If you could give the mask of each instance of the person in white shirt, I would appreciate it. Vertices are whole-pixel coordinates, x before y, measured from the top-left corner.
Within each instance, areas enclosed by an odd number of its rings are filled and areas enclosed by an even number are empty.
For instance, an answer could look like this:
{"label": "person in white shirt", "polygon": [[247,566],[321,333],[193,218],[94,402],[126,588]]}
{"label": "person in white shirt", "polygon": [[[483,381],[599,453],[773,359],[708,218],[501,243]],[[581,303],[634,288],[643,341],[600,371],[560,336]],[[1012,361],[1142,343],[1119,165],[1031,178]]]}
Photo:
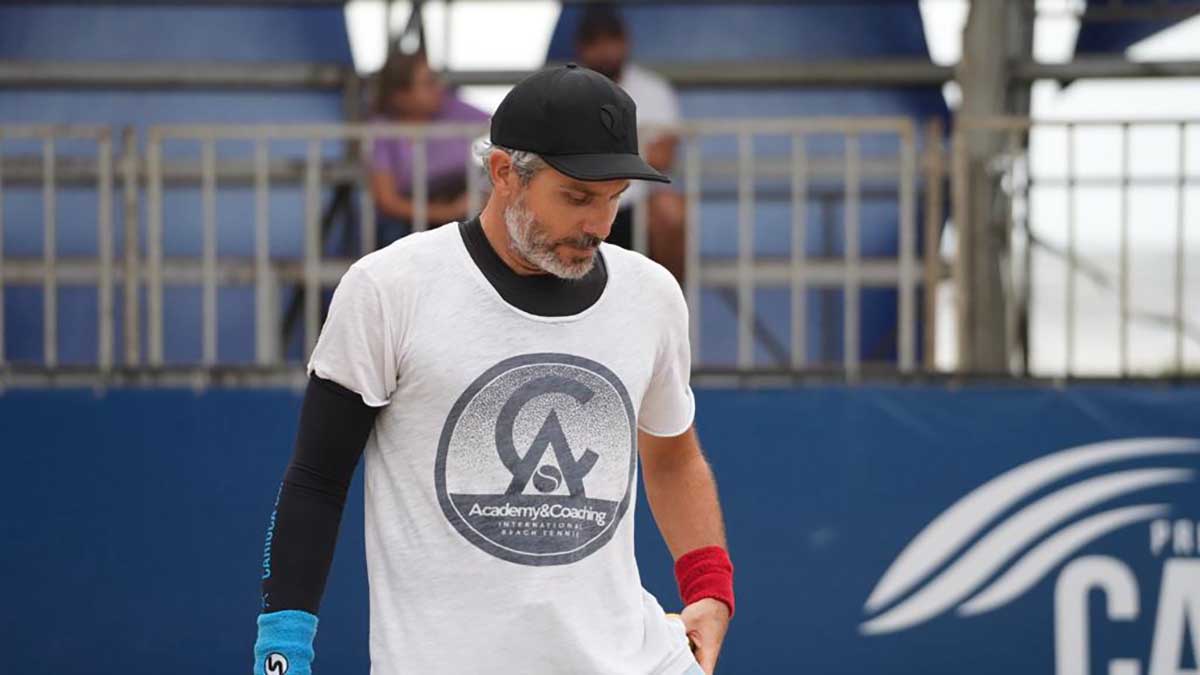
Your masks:
{"label": "person in white shirt", "polygon": [[[682,290],[665,268],[637,253],[606,243],[621,194],[633,180],[668,181],[638,155],[636,108],[627,94],[601,74],[570,64],[537,72],[514,87],[494,113],[484,164],[493,187],[482,214],[461,223],[412,234],[356,261],[341,279],[307,367],[309,383],[302,406],[296,445],[270,518],[262,562],[262,605],[254,656],[255,675],[310,675],[318,611],[348,488],[360,456],[364,459],[365,541],[369,589],[371,674],[712,675],[734,609],[733,576],[715,482],[694,430],[695,402],[690,383],[688,312]],[[656,523],[672,556],[683,609],[674,617],[642,586],[633,546],[639,470]]]}
{"label": "person in white shirt", "polygon": [[[604,3],[588,4],[581,18],[576,34],[575,44],[577,56],[581,64],[610,78],[629,94],[636,104],[639,125],[647,131],[644,152],[647,162],[659,172],[671,173],[676,159],[678,136],[673,129],[680,120],[679,104],[674,90],[664,78],[629,61],[630,45],[627,27],[615,8]],[[647,200],[648,245],[650,257],[662,264],[682,283],[684,271],[686,206],[681,194],[665,186],[650,187],[643,184],[634,184],[625,195],[608,241],[629,248],[633,246],[632,224],[633,205],[643,198]]]}

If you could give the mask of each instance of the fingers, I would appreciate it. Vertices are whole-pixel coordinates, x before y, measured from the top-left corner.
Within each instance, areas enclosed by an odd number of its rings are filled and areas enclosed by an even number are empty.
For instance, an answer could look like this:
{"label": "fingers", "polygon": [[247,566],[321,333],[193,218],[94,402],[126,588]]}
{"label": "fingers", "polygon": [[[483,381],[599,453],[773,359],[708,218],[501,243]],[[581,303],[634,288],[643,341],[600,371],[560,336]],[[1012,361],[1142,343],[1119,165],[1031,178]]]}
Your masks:
{"label": "fingers", "polygon": [[707,674],[711,675],[715,669],[718,651],[718,647],[712,644],[710,640],[706,640],[699,631],[689,631],[688,635],[690,643],[694,645],[693,650],[693,655],[702,668]]}

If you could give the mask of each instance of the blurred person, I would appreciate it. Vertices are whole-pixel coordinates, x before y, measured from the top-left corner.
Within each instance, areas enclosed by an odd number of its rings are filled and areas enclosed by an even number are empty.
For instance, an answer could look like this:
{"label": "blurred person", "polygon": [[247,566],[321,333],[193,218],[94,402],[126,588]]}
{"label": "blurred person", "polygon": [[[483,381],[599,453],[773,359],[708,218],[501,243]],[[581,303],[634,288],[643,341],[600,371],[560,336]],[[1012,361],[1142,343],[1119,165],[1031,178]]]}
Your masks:
{"label": "blurred person", "polygon": [[[379,123],[485,122],[489,117],[486,113],[462,101],[446,88],[441,79],[429,66],[424,52],[406,54],[396,51],[390,55],[379,74],[373,121]],[[380,217],[378,241],[382,246],[411,231],[415,215],[413,161],[413,144],[406,138],[393,137],[376,140],[373,148],[370,186]],[[426,161],[428,206],[426,211],[428,226],[433,227],[464,218],[467,210],[467,169],[473,139],[464,137],[429,138],[426,143]]]}
{"label": "blurred person", "polygon": [[[582,64],[607,76],[621,86],[636,103],[639,122],[643,125],[675,126],[680,119],[679,106],[675,92],[664,78],[629,61],[630,45],[627,28],[616,8],[606,3],[588,4],[584,10],[576,34],[576,53]],[[628,248],[633,248],[633,205],[648,195],[648,239],[650,256],[668,268],[682,283],[685,251],[685,225],[686,207],[682,195],[665,187],[650,189],[646,186],[637,185],[631,188],[623,200],[609,242]],[[658,130],[647,141],[645,151],[647,162],[660,172],[669,173],[675,164],[678,136],[668,130]]]}
{"label": "blurred person", "polygon": [[[482,214],[456,225],[413,234],[358,260],[342,277],[310,361],[296,444],[269,522],[254,668],[257,675],[310,674],[318,612],[348,488],[360,456],[364,456],[366,552],[370,598],[370,651],[372,675],[463,673],[693,675],[712,673],[734,608],[733,578],[715,482],[695,433],[687,310],[681,289],[666,269],[637,253],[605,243],[622,193],[633,180],[667,181],[637,154],[636,110],[629,96],[600,74],[571,64],[533,74],[510,91],[493,117],[484,162],[493,187]],[[640,583],[633,537],[639,459],[648,502],[674,562],[683,610],[672,617]]]}

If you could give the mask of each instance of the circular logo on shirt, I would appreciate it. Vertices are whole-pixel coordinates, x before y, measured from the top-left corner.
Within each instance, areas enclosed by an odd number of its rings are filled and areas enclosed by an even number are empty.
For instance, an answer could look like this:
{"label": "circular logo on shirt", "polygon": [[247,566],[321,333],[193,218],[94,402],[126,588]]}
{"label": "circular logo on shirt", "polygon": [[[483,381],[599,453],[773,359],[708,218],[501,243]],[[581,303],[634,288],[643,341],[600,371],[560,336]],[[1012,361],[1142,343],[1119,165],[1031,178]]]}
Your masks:
{"label": "circular logo on shirt", "polygon": [[526,354],[504,360],[483,373],[462,394],[451,409],[441,434],[435,470],[435,482],[440,505],[449,522],[471,543],[490,554],[510,562],[536,566],[566,564],[581,560],[602,547],[613,535],[630,502],[636,463],[636,424],[631,400],[622,382],[605,365],[566,353]]}

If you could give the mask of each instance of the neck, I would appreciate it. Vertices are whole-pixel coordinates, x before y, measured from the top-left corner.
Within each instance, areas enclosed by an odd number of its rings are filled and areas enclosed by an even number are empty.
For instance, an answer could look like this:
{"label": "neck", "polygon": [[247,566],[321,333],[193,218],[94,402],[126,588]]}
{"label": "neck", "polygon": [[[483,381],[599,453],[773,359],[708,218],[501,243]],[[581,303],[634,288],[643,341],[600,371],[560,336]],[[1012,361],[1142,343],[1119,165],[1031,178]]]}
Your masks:
{"label": "neck", "polygon": [[504,263],[516,273],[525,276],[547,274],[545,271],[531,264],[512,250],[504,215],[504,206],[493,197],[489,199],[487,204],[479,216],[484,233],[489,243]]}

